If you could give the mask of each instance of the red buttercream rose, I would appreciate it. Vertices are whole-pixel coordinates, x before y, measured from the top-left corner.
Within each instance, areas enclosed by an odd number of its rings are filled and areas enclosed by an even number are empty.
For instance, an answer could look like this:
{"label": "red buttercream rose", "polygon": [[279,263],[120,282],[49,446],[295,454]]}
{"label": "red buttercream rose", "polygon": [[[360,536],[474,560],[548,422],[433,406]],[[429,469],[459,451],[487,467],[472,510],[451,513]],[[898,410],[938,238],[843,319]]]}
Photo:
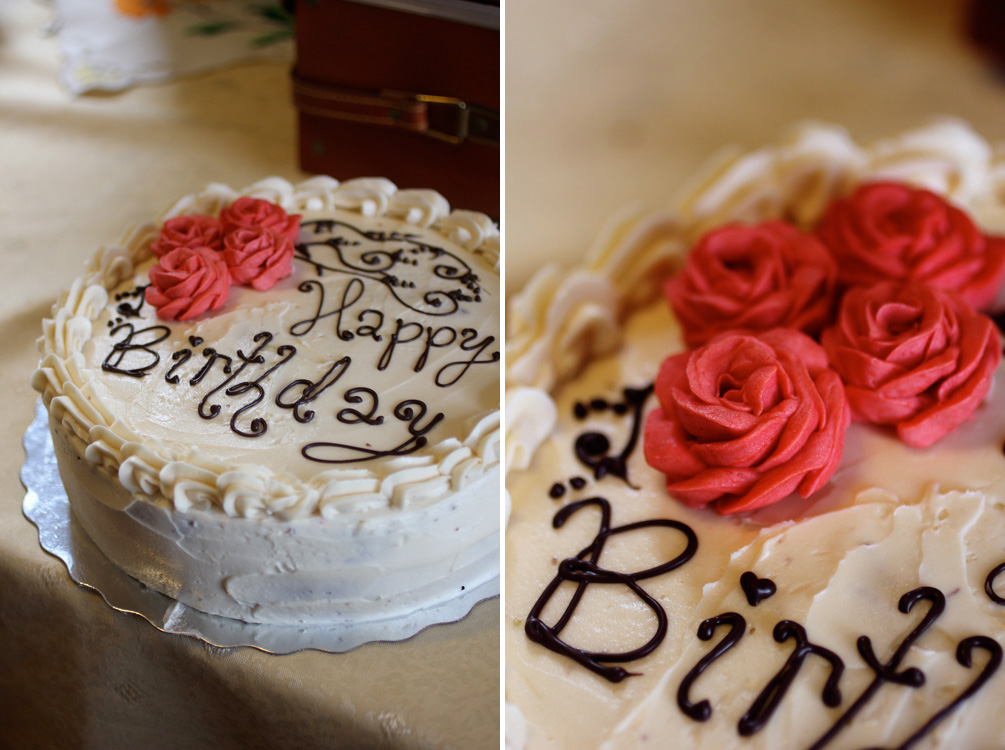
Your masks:
{"label": "red buttercream rose", "polygon": [[697,350],[670,357],[663,363],[654,387],[661,406],[647,416],[644,439],[646,461],[665,476],[669,494],[693,508],[712,504],[722,515],[761,508],[796,492],[806,498],[823,486],[839,466],[850,417],[840,376],[829,368],[824,350],[805,334],[789,329],[776,329],[758,334],[725,333]]}
{"label": "red buttercream rose", "polygon": [[832,256],[818,240],[781,221],[774,221],[752,226],[729,226],[707,233],[691,251],[681,272],[665,283],[664,291],[683,327],[685,340],[690,347],[700,346],[721,332],[733,329],[763,331],[778,327],[794,328],[815,335],[831,321],[838,270]]}
{"label": "red buttercream rose", "polygon": [[848,285],[867,285],[886,280],[915,281],[957,292],[976,309],[985,309],[995,300],[1005,269],[1005,239],[984,235],[965,214],[934,193],[893,183],[875,183],[861,186],[849,197],[837,200],[828,207],[817,234],[835,255],[839,268],[839,280]]}
{"label": "red buttercream rose", "polygon": [[176,217],[168,220],[163,225],[158,239],[151,244],[151,249],[157,257],[161,257],[167,253],[179,247],[208,247],[220,250],[223,246],[223,228],[219,220],[213,217],[198,215]]}
{"label": "red buttercream rose", "polygon": [[853,417],[859,421],[895,426],[900,439],[913,446],[927,447],[971,417],[988,392],[1002,353],[994,323],[971,307],[958,295],[921,284],[885,283],[849,290],[843,299],[837,322],[822,334],[822,343],[832,364],[844,381]]}
{"label": "red buttercream rose", "polygon": [[182,247],[168,252],[149,271],[150,284],[145,291],[145,300],[156,308],[158,317],[165,320],[190,320],[209,310],[215,310],[221,307],[229,297],[230,276],[222,254],[211,248],[203,247],[190,248]]}
{"label": "red buttercream rose", "polygon": [[287,237],[292,241],[296,241],[300,225],[301,215],[288,215],[282,207],[274,203],[264,200],[245,196],[240,198],[220,213],[220,220],[223,225],[225,232],[231,232],[242,228],[265,227]]}
{"label": "red buttercream rose", "polygon": [[258,291],[263,291],[272,287],[277,281],[290,275],[293,269],[294,244],[289,238],[264,227],[235,229],[225,237],[225,248],[222,254],[234,283],[248,284]]}

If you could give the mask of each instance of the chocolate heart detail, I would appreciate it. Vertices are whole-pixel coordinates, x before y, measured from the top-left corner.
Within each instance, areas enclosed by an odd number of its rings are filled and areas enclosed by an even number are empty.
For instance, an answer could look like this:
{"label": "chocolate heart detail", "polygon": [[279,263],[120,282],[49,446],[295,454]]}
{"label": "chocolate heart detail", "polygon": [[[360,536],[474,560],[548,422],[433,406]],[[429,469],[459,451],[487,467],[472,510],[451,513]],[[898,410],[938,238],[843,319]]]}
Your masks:
{"label": "chocolate heart detail", "polygon": [[772,580],[765,578],[760,578],[752,572],[748,571],[743,574],[740,579],[740,583],[748,602],[752,606],[756,606],[762,601],[772,596],[776,591],[776,586]]}

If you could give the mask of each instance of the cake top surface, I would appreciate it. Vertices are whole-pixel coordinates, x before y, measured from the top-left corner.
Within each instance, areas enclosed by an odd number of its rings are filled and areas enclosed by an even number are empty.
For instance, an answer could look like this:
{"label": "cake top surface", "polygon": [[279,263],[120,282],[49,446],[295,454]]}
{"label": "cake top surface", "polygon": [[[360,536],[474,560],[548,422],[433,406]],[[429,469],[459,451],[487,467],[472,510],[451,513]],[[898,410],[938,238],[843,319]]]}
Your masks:
{"label": "cake top surface", "polygon": [[903,746],[922,747],[996,747],[1005,728],[996,706],[1002,698],[1002,587],[1005,480],[1002,374],[973,416],[929,448],[910,447],[889,430],[852,423],[837,471],[808,501],[794,496],[755,511],[726,516],[672,499],[666,477],[645,462],[641,437],[647,413],[659,407],[650,389],[666,359],[687,349],[679,321],[659,294],[660,281],[679,269],[699,238],[716,227],[782,219],[802,228],[816,225],[829,202],[865,182],[890,181],[928,188],[963,208],[987,231],[1003,231],[1002,192],[1005,158],[960,122],[943,121],[870,146],[858,146],[838,127],[803,125],[781,144],[720,160],[688,187],[674,211],[627,218],[605,235],[580,267],[569,272],[546,268],[510,305],[507,332],[507,488],[513,504],[507,530],[507,732],[509,747],[637,747],[657,738],[696,747],[734,748]]}
{"label": "cake top surface", "polygon": [[[400,191],[384,179],[338,182],[320,177],[295,186],[273,177],[238,192],[218,184],[180,201],[158,221],[135,228],[120,246],[99,250],[86,272],[56,304],[40,344],[44,357],[34,381],[54,416],[87,444],[86,458],[117,472],[127,489],[171,501],[179,510],[216,509],[237,516],[294,518],[316,514],[367,513],[422,507],[461,489],[498,462],[499,318],[498,232],[487,216],[453,210],[433,191]],[[153,273],[163,273],[168,257],[153,254],[166,223],[178,217],[218,217],[245,196],[270,202],[298,220],[291,266],[260,291],[251,283],[231,285],[226,301],[187,319],[152,302]]]}

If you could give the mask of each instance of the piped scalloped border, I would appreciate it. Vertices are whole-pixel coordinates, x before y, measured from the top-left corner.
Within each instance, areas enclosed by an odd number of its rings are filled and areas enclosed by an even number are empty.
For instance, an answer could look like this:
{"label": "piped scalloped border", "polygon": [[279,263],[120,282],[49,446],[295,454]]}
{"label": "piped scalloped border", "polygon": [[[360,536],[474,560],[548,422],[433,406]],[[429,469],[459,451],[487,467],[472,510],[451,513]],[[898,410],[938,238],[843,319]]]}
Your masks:
{"label": "piped scalloped border", "polygon": [[859,146],[838,126],[816,123],[799,124],[779,143],[749,152],[729,151],[712,160],[681,192],[672,210],[618,218],[595,244],[581,265],[567,272],[553,264],[542,268],[519,294],[512,296],[507,313],[506,370],[506,434],[507,470],[525,464],[551,430],[541,423],[555,412],[542,407],[558,386],[572,378],[588,361],[616,350],[621,344],[622,322],[633,310],[657,297],[660,279],[681,264],[691,245],[709,229],[731,222],[753,222],[781,216],[803,226],[814,223],[832,198],[849,190],[853,185],[871,179],[900,181],[929,189],[968,209],[981,224],[994,223],[1005,229],[1005,147],[994,147],[958,119],[942,119],[867,146]]}
{"label": "piped scalloped border", "polygon": [[152,256],[149,247],[165,220],[188,213],[216,214],[242,196],[268,199],[293,214],[337,209],[372,217],[386,217],[438,232],[447,240],[482,258],[498,274],[500,270],[500,234],[492,219],[478,212],[451,209],[445,198],[433,190],[401,190],[384,178],[364,178],[340,182],[328,177],[316,177],[297,184],[272,176],[239,191],[218,183],[179,200],[157,220],[130,229],[121,245],[100,248],[86,264],[83,275],[58,296],[38,342],[42,357],[31,384],[40,393],[51,418],[85,443],[87,461],[115,475],[130,492],[171,503],[180,511],[215,509],[236,516],[289,520],[316,514],[328,518],[348,513],[363,514],[420,508],[466,486],[498,465],[500,458],[500,411],[486,412],[463,440],[451,437],[432,447],[427,456],[410,458],[376,473],[364,468],[322,472],[307,482],[265,471],[254,474],[219,462],[175,456],[158,442],[132,433],[101,403],[80,351],[92,335],[93,322],[108,303],[108,293],[131,275],[135,267]]}

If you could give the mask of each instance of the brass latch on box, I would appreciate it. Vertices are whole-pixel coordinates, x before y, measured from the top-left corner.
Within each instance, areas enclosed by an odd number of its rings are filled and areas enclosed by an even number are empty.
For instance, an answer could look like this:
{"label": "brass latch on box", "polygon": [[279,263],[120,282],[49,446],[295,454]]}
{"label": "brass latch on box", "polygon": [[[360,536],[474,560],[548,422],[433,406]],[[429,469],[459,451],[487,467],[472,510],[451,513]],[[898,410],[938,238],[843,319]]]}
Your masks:
{"label": "brass latch on box", "polygon": [[455,144],[470,142],[499,147],[500,138],[500,118],[497,110],[456,98],[396,91],[382,91],[374,92],[344,88],[305,80],[293,74],[294,105],[302,112],[323,117],[406,130]]}

